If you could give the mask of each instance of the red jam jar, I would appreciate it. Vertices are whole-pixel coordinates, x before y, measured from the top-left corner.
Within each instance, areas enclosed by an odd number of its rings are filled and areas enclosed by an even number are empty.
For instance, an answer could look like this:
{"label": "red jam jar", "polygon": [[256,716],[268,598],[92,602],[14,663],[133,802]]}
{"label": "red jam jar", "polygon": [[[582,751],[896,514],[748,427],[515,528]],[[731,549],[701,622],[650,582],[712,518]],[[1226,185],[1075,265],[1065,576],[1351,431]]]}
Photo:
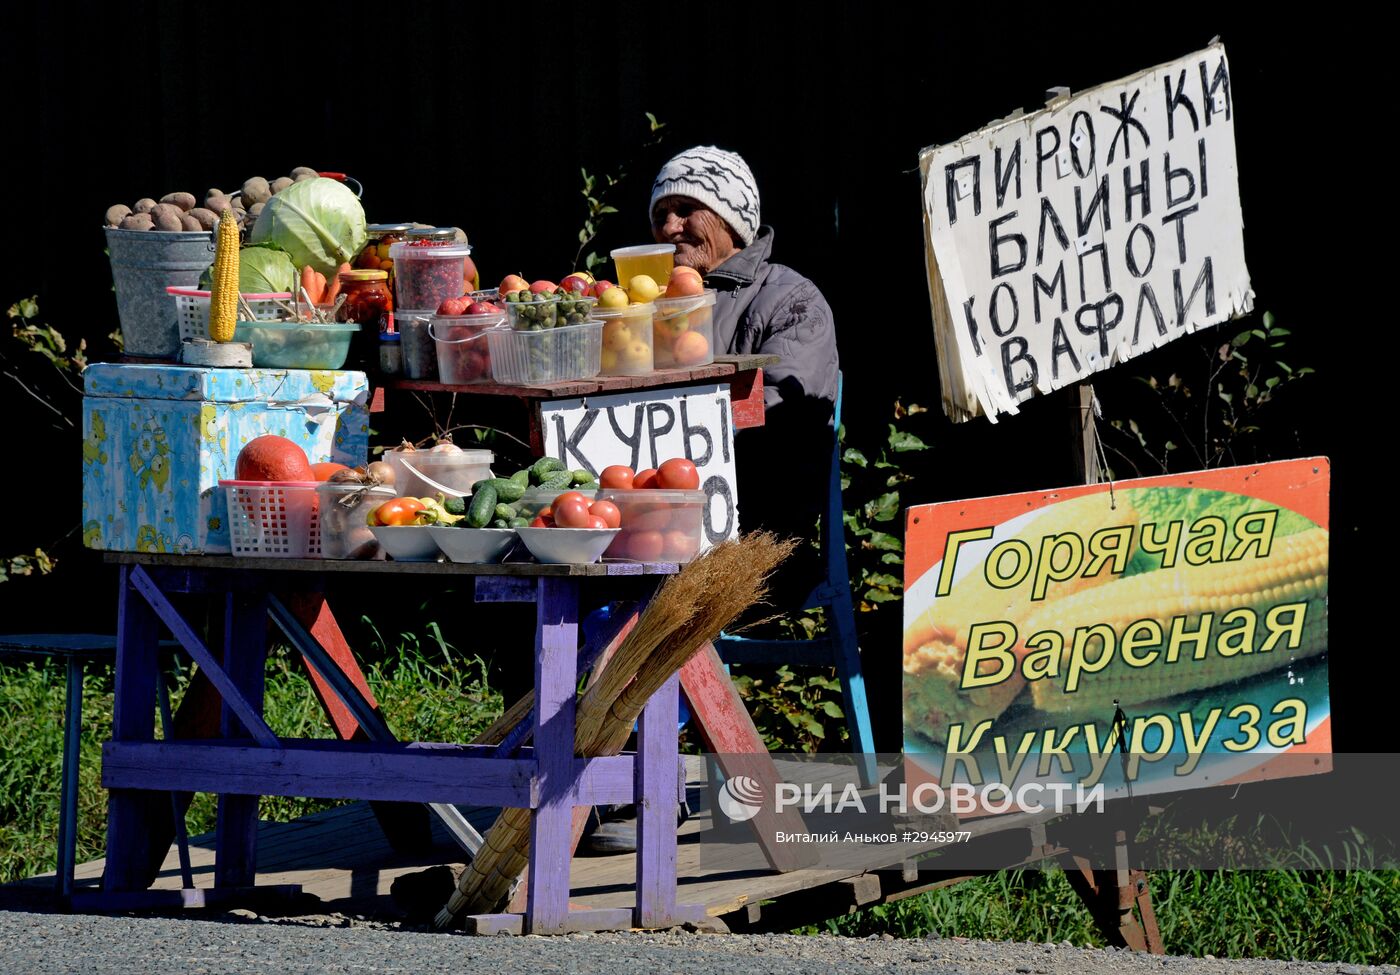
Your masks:
{"label": "red jam jar", "polygon": [[345,301],[338,316],[342,321],[356,322],[362,325],[362,331],[372,335],[380,331],[388,330],[389,316],[393,308],[392,296],[388,282],[388,271],[353,269],[341,272],[340,279]]}

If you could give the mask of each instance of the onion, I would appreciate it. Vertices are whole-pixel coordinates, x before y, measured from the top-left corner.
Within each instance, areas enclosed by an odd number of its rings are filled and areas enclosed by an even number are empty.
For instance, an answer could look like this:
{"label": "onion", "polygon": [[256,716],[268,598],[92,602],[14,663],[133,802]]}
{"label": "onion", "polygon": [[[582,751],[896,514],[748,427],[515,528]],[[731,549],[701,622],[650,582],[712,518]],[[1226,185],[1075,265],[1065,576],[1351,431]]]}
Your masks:
{"label": "onion", "polygon": [[367,481],[387,486],[393,486],[395,482],[395,470],[388,462],[377,461],[369,464],[367,468]]}
{"label": "onion", "polygon": [[359,470],[347,469],[348,470],[337,471],[328,479],[330,483],[339,484],[360,484],[364,483],[364,477]]}
{"label": "onion", "polygon": [[454,454],[462,452],[461,448],[455,445],[449,437],[439,441],[428,451],[433,454]]}

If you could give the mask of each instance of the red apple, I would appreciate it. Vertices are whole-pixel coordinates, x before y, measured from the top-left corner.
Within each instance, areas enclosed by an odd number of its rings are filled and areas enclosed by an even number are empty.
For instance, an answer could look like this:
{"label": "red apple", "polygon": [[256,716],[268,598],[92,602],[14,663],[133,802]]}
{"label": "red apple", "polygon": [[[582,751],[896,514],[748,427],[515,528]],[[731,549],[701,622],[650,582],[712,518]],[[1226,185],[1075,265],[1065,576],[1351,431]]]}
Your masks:
{"label": "red apple", "polygon": [[604,291],[614,287],[613,283],[606,280],[599,280],[592,285],[585,293],[586,296],[593,297],[600,297]]}
{"label": "red apple", "polygon": [[469,298],[464,296],[444,300],[439,306],[437,310],[437,315],[450,316],[459,316],[467,314],[467,309],[471,302]]}
{"label": "red apple", "polygon": [[501,282],[498,288],[498,293],[502,295],[512,292],[522,290],[528,290],[530,286],[529,282],[519,275],[512,274],[505,277]]}
{"label": "red apple", "polygon": [[560,290],[567,292],[575,292],[586,295],[593,282],[590,276],[582,272],[574,272],[564,278],[559,285]]}
{"label": "red apple", "polygon": [[473,301],[465,310],[465,315],[491,315],[498,314],[499,310],[492,304],[483,302]]}
{"label": "red apple", "polygon": [[530,291],[535,294],[543,293],[548,294],[553,294],[559,290],[559,286],[549,280],[540,279],[528,285]]}

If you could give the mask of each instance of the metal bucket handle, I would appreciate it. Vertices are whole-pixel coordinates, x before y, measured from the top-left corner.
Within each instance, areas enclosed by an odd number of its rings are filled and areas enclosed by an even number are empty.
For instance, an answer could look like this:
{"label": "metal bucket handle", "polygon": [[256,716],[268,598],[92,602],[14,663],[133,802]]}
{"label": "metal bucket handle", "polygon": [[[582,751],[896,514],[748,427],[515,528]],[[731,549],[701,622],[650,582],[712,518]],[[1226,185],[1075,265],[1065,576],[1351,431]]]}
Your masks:
{"label": "metal bucket handle", "polygon": [[321,177],[333,179],[346,183],[353,183],[355,188],[354,191],[357,199],[362,198],[363,188],[362,184],[356,179],[340,172],[326,171],[320,171],[317,175]]}

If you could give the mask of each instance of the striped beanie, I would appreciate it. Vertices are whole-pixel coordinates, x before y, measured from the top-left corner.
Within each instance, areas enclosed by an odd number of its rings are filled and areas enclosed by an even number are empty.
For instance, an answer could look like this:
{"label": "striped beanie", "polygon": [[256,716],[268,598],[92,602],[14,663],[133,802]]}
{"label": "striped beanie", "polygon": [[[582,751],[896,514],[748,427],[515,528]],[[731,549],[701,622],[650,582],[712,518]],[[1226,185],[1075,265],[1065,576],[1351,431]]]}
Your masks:
{"label": "striped beanie", "polygon": [[653,212],[659,199],[672,195],[685,196],[701,202],[720,215],[746,246],[752,243],[760,225],[759,194],[755,179],[748,165],[738,154],[710,146],[697,146],[676,155],[663,166],[653,185],[650,206]]}

